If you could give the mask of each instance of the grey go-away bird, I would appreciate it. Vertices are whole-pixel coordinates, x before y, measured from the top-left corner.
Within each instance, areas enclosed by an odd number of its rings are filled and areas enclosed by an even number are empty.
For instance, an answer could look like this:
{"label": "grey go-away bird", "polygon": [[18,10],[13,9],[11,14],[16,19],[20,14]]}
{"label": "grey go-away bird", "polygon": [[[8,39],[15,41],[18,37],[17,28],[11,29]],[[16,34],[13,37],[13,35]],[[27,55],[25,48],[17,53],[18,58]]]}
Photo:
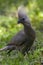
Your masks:
{"label": "grey go-away bird", "polygon": [[30,23],[30,21],[25,11],[25,8],[23,7],[19,7],[18,10],[18,23],[21,24],[19,23],[23,24],[24,28],[24,29],[18,32],[11,40],[4,48],[0,49],[0,51],[10,50],[7,52],[9,53],[13,50],[17,49],[18,50],[24,54],[26,53],[24,52],[28,52],[31,48],[31,46],[32,46],[35,39],[35,32],[32,27]]}

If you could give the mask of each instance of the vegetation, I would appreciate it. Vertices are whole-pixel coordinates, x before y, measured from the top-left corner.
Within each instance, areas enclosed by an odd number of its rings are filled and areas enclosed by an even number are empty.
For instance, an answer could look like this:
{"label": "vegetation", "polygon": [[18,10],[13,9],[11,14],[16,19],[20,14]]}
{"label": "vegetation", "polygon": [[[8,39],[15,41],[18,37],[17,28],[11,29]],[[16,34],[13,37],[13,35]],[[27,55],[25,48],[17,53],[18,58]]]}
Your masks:
{"label": "vegetation", "polygon": [[30,18],[32,26],[35,30],[36,32],[36,39],[31,50],[30,49],[29,53],[24,56],[23,57],[23,53],[22,55],[19,51],[14,50],[16,51],[12,51],[10,56],[7,55],[7,52],[3,51],[4,52],[0,52],[0,65],[41,65],[43,62],[43,0],[16,0],[18,1],[14,0],[0,0],[0,48],[1,48],[8,44],[8,43],[13,36],[14,35],[20,30],[24,27],[20,24],[19,26],[17,23],[17,19],[14,15],[15,11],[17,11],[18,6],[21,6],[19,5],[24,4],[26,8],[27,12],[28,10],[28,15]]}

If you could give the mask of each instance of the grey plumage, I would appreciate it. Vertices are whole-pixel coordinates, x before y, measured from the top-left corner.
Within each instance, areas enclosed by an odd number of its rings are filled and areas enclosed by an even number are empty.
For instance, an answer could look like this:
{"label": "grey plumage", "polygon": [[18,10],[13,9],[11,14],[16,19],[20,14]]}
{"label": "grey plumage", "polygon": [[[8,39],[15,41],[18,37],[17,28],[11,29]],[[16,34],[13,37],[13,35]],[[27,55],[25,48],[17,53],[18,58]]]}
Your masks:
{"label": "grey plumage", "polygon": [[5,47],[1,49],[0,50],[5,50],[5,49],[10,51],[8,52],[9,54],[12,50],[17,49],[23,53],[28,52],[33,44],[33,43],[35,39],[35,32],[32,27],[30,23],[30,21],[25,11],[24,7],[22,7],[18,9],[18,23],[19,23],[23,24],[24,28],[24,29],[17,33],[11,40],[6,47]]}

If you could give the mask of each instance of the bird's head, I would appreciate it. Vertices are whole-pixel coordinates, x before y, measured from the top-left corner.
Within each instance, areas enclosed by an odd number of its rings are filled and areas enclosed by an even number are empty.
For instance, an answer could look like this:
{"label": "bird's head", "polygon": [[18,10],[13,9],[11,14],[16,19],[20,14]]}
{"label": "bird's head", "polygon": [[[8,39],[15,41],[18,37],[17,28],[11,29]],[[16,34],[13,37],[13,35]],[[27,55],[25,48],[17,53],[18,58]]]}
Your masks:
{"label": "bird's head", "polygon": [[26,11],[24,6],[22,6],[18,8],[18,23],[20,23],[24,24],[26,21],[27,19],[28,21]]}

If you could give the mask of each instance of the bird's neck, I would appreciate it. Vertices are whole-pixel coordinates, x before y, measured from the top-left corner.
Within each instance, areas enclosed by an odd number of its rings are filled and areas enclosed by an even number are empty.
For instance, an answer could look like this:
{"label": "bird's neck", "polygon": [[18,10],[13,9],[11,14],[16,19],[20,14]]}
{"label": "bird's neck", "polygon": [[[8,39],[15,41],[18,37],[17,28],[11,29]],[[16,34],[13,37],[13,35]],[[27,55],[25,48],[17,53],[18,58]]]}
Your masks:
{"label": "bird's neck", "polygon": [[24,30],[26,33],[31,31],[32,30],[31,25],[27,24],[24,25]]}
{"label": "bird's neck", "polygon": [[31,25],[32,24],[24,24],[24,30],[26,34],[27,35],[31,35],[31,36],[35,34],[35,33]]}

